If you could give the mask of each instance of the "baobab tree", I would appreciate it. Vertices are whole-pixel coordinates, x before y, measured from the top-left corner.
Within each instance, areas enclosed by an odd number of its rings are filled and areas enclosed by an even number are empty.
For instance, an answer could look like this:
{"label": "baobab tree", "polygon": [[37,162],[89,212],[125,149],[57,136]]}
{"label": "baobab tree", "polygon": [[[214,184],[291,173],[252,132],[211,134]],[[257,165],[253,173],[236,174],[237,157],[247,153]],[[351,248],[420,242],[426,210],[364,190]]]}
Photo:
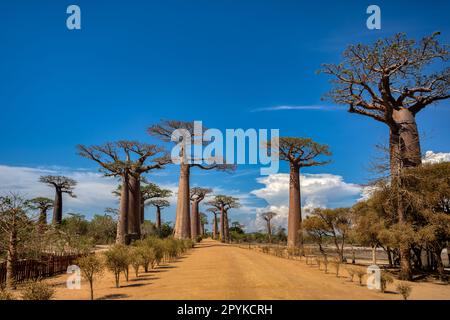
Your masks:
{"label": "baobab tree", "polygon": [[220,209],[219,209],[215,207],[211,207],[206,210],[207,212],[211,212],[213,214],[212,231],[213,239],[216,240],[218,239],[218,223],[217,214],[220,213]]}
{"label": "baobab tree", "polygon": [[67,194],[74,199],[77,196],[72,192],[77,183],[76,181],[70,178],[63,176],[55,176],[49,175],[47,176],[41,176],[39,181],[48,185],[55,189],[55,198],[53,208],[53,218],[52,223],[55,225],[59,225],[62,220],[63,202],[62,198],[63,194]]}
{"label": "baobab tree", "polygon": [[304,167],[308,167],[324,165],[330,162],[328,161],[315,160],[322,156],[330,156],[329,146],[319,144],[308,138],[281,137],[279,141],[279,155],[281,160],[288,161],[290,166],[289,193],[288,233],[288,247],[294,247],[299,246],[303,253],[303,237],[301,227],[302,218],[301,205],[300,170]]}
{"label": "baobab tree", "polygon": [[229,228],[228,215],[228,211],[233,208],[239,208],[240,206],[239,199],[234,197],[223,195],[216,195],[213,200],[209,201],[207,204],[217,209],[220,213],[220,238],[221,242],[229,242],[230,240]]}
{"label": "baobab tree", "polygon": [[169,161],[163,149],[155,145],[146,144],[133,141],[121,141],[113,143],[107,143],[103,145],[96,145],[89,147],[78,145],[79,155],[97,162],[101,168],[100,170],[107,176],[120,177],[122,181],[120,200],[120,212],[117,230],[117,237],[116,242],[123,244],[134,238],[135,239],[140,237],[141,215],[141,175],[155,169],[162,169]]}
{"label": "baobab tree", "polygon": [[48,198],[44,197],[38,197],[30,200],[26,202],[27,206],[32,210],[38,210],[39,212],[38,225],[43,226],[47,224],[47,213],[49,209],[53,208],[54,204],[54,201]]}
{"label": "baobab tree", "polygon": [[[401,189],[401,169],[421,165],[421,152],[419,135],[416,120],[416,115],[428,106],[449,98],[450,76],[450,67],[445,67],[443,62],[449,59],[448,47],[440,45],[437,40],[438,32],[417,42],[407,38],[405,34],[399,34],[387,39],[379,40],[372,45],[359,44],[350,46],[344,51],[343,62],[337,65],[333,64],[324,64],[322,72],[333,76],[332,82],[334,87],[328,95],[336,103],[350,106],[348,112],[368,117],[386,125],[389,131],[390,170],[394,185]],[[406,246],[401,249],[401,279],[411,279],[410,249]],[[400,224],[405,223],[405,205],[399,196],[397,207],[397,217]]]}
{"label": "baobab tree", "polygon": [[20,241],[24,241],[21,232],[24,233],[24,229],[30,226],[30,220],[27,215],[26,211],[27,205],[25,201],[17,194],[13,194],[0,197],[0,231],[7,235],[6,262],[6,285],[8,289],[16,289],[16,284],[14,279],[16,264],[18,258],[17,249]]}
{"label": "baobab tree", "polygon": [[195,188],[191,188],[190,195],[190,199],[192,203],[191,216],[191,238],[195,241],[199,235],[203,234],[200,232],[201,222],[199,214],[199,206],[200,202],[204,200],[207,195],[213,191],[209,188],[193,187]]}
{"label": "baobab tree", "polygon": [[277,214],[274,212],[272,212],[268,211],[270,212],[265,212],[261,214],[261,218],[266,221],[266,224],[269,241],[271,244],[272,240],[272,230],[271,221]]}
{"label": "baobab tree", "polygon": [[190,205],[190,170],[194,167],[204,170],[231,170],[235,166],[217,163],[215,159],[197,159],[189,158],[190,150],[191,146],[200,145],[205,143],[202,138],[203,132],[195,132],[193,122],[186,122],[174,120],[167,120],[152,126],[147,130],[150,135],[157,137],[166,142],[175,142],[179,143],[180,147],[178,158],[176,161],[180,166],[180,171],[177,201],[176,216],[174,233],[174,237],[178,239],[187,239],[191,238]]}
{"label": "baobab tree", "polygon": [[155,225],[157,229],[157,230],[161,231],[161,210],[166,207],[169,207],[170,205],[169,201],[164,199],[152,199],[148,201],[146,205],[150,205],[155,207],[156,208]]}
{"label": "baobab tree", "polygon": [[199,235],[200,235],[204,236],[206,232],[205,227],[208,223],[207,215],[204,213],[200,212],[199,215],[199,220],[200,224]]}
{"label": "baobab tree", "polygon": [[141,186],[141,224],[142,222],[143,224],[145,216],[144,218],[145,207],[147,202],[153,199],[162,199],[170,197],[172,195],[172,191],[168,189],[164,189],[157,185],[153,183],[150,183],[145,181],[145,184]]}

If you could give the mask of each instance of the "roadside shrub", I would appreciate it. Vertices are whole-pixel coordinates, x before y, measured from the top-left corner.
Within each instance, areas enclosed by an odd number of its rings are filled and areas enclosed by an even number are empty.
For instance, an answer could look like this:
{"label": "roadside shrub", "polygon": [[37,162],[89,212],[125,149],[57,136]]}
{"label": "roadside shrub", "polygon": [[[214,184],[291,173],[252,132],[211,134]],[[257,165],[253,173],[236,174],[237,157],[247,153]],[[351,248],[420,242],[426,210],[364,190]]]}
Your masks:
{"label": "roadside shrub", "polygon": [[149,268],[153,268],[155,264],[155,251],[153,247],[148,243],[142,242],[140,242],[134,249],[132,257],[132,263],[134,266],[139,265],[139,262],[143,267],[145,272],[148,272]]}
{"label": "roadside shrub", "polygon": [[262,246],[262,248],[261,248],[263,253],[268,254],[270,253],[270,247],[268,246]]}
{"label": "roadside shrub", "polygon": [[278,257],[283,257],[284,255],[284,249],[282,247],[278,246],[275,246],[273,247],[274,255]]}
{"label": "roadside shrub", "polygon": [[331,262],[331,264],[332,264],[334,268],[336,273],[336,277],[339,277],[339,274],[341,262],[339,258],[340,257],[338,257],[334,258]]}
{"label": "roadside shrub", "polygon": [[328,269],[329,261],[327,256],[325,255],[323,259],[324,271],[326,273],[328,273]]}
{"label": "roadside shrub", "polygon": [[22,294],[22,299],[25,300],[51,300],[54,295],[55,292],[53,288],[47,284],[38,280],[36,281],[32,281],[27,283],[24,288]]}
{"label": "roadside shrub", "polygon": [[408,299],[412,291],[412,286],[405,282],[399,282],[396,287],[398,292],[402,295],[403,299],[406,300]]}
{"label": "roadside shrub", "polygon": [[363,279],[366,274],[366,270],[362,268],[356,268],[355,270],[355,274],[357,277],[359,281],[359,285],[362,286],[363,284]]}
{"label": "roadside shrub", "polygon": [[15,300],[13,295],[8,291],[6,289],[0,288],[0,301],[3,300]]}
{"label": "roadside shrub", "polygon": [[105,260],[106,267],[114,274],[115,278],[115,282],[116,288],[120,288],[120,273],[128,269],[130,262],[128,249],[123,245],[118,245],[116,244],[108,250],[104,252]]}
{"label": "roadside shrub", "polygon": [[103,261],[99,257],[94,254],[89,254],[89,255],[82,257],[78,259],[77,263],[81,270],[83,277],[89,282],[90,288],[90,296],[91,300],[94,300],[94,293],[93,286],[95,278],[101,276],[103,272],[104,266]]}
{"label": "roadside shrub", "polygon": [[355,275],[355,270],[352,266],[348,266],[347,268],[346,266],[346,270],[350,278],[349,280],[352,282],[353,282],[353,279]]}
{"label": "roadside shrub", "polygon": [[389,284],[394,282],[394,278],[389,274],[385,272],[383,272],[381,273],[380,282],[380,291],[383,293],[385,293],[388,283]]}

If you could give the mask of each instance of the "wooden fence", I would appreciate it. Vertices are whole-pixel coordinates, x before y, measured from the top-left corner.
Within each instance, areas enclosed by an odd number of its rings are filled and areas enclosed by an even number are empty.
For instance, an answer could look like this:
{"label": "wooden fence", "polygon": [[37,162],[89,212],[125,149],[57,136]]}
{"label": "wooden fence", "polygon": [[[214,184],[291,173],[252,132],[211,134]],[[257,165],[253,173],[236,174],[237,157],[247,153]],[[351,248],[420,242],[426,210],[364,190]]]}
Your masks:
{"label": "wooden fence", "polygon": [[[81,255],[56,255],[52,254],[43,256],[38,260],[20,260],[16,262],[14,278],[17,284],[23,282],[30,280],[35,280],[41,278],[52,276],[66,272],[68,266],[74,264]],[[0,265],[0,287],[6,282],[6,262],[2,262]]]}

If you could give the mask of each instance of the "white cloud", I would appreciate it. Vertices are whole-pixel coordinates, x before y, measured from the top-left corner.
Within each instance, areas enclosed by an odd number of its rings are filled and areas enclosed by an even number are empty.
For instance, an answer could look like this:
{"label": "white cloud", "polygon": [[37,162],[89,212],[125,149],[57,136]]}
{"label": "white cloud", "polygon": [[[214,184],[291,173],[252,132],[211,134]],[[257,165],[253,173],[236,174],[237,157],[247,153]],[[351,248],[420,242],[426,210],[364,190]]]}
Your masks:
{"label": "white cloud", "polygon": [[336,107],[332,106],[316,105],[283,105],[279,106],[276,106],[263,108],[259,108],[252,110],[252,112],[273,111],[297,110],[314,110],[325,111],[336,110]]}
{"label": "white cloud", "polygon": [[39,182],[39,177],[43,175],[63,175],[74,179],[78,182],[74,190],[77,198],[72,198],[68,196],[64,196],[64,212],[75,212],[89,215],[93,213],[102,213],[106,207],[112,207],[117,206],[117,199],[110,193],[117,187],[118,181],[112,178],[105,178],[101,174],[82,170],[72,170],[65,168],[37,168],[6,166],[0,164],[0,194],[5,194],[11,192],[17,192],[27,198],[42,196],[50,198],[54,198],[54,192],[52,188],[44,184]]}
{"label": "white cloud", "polygon": [[[319,207],[334,207],[347,206],[352,204],[361,196],[362,186],[356,184],[345,182],[341,175],[325,174],[305,174],[301,175],[301,189],[302,205],[303,209]],[[258,214],[264,211],[275,211],[277,214],[273,221],[274,226],[282,226],[286,227],[287,223],[289,198],[289,174],[282,174],[280,173],[257,179],[258,182],[265,185],[263,188],[254,190],[251,193],[264,200],[268,203],[267,207],[257,209],[257,216],[254,222],[248,225],[248,229],[254,230],[258,230],[264,227],[264,222],[259,218]]]}
{"label": "white cloud", "polygon": [[445,162],[450,162],[450,153],[436,153],[432,151],[427,151],[423,159],[423,163],[429,163],[431,164]]}

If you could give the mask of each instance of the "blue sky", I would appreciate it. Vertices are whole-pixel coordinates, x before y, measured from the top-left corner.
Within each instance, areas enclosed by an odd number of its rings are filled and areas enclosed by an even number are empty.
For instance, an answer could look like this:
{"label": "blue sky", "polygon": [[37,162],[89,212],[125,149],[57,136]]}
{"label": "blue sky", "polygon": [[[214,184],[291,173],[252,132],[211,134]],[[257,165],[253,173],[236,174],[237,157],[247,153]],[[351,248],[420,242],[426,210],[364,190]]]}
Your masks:
{"label": "blue sky", "polygon": [[[39,170],[53,170],[64,173],[75,171],[96,172],[95,164],[76,155],[76,144],[95,144],[122,139],[134,139],[153,143],[158,142],[146,135],[145,128],[161,119],[202,120],[205,126],[217,128],[279,128],[282,136],[306,136],[330,145],[333,152],[333,163],[325,167],[308,169],[307,173],[340,176],[347,184],[365,184],[371,176],[367,173],[368,161],[375,155],[374,144],[386,142],[388,132],[386,127],[369,119],[349,114],[344,109],[260,111],[277,106],[332,106],[331,102],[322,102],[321,98],[330,88],[327,76],[315,74],[321,63],[338,62],[342,51],[350,43],[369,42],[401,31],[417,39],[438,30],[442,32],[441,41],[449,44],[450,26],[448,16],[450,5],[449,1],[314,1],[127,1],[18,1],[0,2],[0,120],[0,165],[6,167],[23,167]],[[225,192],[248,196],[248,209],[235,212],[235,219],[250,221],[256,209],[267,205],[266,200],[251,195],[251,191],[263,188],[257,167],[243,167],[234,175],[193,171],[192,184],[213,186]],[[448,152],[450,131],[448,124],[450,109],[446,102],[422,112],[418,117],[423,151]],[[69,4],[79,4],[82,14],[82,30],[70,31],[65,27],[66,9]],[[367,7],[377,3],[382,9],[382,30],[370,31],[365,26]],[[175,186],[177,179],[177,169],[173,166],[164,172],[149,177],[162,184]],[[87,215],[99,210],[100,206],[82,207],[74,205],[73,210],[85,210]],[[13,185],[21,189],[24,181],[13,180]],[[174,210],[169,208],[167,220],[171,220]],[[5,176],[0,176],[0,184],[7,185]]]}

